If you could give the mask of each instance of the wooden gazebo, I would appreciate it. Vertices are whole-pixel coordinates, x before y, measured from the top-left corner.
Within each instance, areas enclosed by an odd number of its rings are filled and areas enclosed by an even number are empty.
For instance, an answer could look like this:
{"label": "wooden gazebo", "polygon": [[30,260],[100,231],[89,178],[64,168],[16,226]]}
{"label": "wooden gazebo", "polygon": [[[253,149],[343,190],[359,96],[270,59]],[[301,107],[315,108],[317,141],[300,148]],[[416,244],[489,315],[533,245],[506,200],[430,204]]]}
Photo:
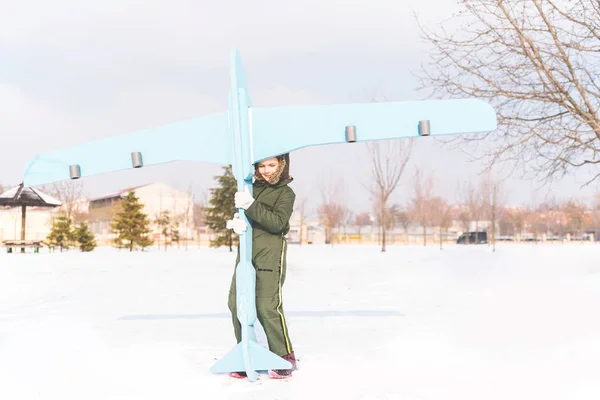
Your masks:
{"label": "wooden gazebo", "polygon": [[46,207],[53,208],[63,205],[58,199],[44,193],[40,190],[32,187],[25,188],[22,182],[20,185],[8,190],[0,195],[0,206],[17,207],[21,207],[22,214],[21,217],[21,241],[5,241],[4,245],[7,247],[21,247],[21,252],[25,253],[25,247],[35,246],[35,243],[29,243],[26,239],[26,211],[27,207]]}

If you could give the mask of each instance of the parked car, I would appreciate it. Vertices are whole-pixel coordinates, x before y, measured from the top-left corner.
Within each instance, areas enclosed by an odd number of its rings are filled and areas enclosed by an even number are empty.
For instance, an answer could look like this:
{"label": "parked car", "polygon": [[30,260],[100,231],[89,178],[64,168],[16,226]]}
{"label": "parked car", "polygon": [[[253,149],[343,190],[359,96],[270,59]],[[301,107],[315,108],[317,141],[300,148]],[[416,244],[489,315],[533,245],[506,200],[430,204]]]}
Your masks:
{"label": "parked car", "polygon": [[[465,242],[467,238],[467,236],[469,241],[468,244],[487,244],[488,242],[487,236],[487,232],[468,232],[461,234],[461,235],[457,240],[456,244],[466,244]],[[477,236],[477,241],[476,239]]]}

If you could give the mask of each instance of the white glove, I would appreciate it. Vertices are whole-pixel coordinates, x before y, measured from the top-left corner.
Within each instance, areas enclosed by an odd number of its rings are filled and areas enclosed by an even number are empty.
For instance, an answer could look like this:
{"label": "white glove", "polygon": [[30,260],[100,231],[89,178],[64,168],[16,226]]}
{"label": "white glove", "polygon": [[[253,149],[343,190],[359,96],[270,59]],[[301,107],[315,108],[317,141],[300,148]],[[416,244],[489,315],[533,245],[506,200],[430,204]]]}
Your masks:
{"label": "white glove", "polygon": [[233,217],[233,219],[227,221],[226,226],[227,229],[233,229],[234,232],[239,235],[247,230],[247,222],[239,218],[239,213],[235,213]]}
{"label": "white glove", "polygon": [[248,209],[254,201],[254,199],[250,193],[247,186],[244,186],[244,191],[242,192],[237,192],[236,191],[234,200],[235,202],[235,208],[239,208]]}

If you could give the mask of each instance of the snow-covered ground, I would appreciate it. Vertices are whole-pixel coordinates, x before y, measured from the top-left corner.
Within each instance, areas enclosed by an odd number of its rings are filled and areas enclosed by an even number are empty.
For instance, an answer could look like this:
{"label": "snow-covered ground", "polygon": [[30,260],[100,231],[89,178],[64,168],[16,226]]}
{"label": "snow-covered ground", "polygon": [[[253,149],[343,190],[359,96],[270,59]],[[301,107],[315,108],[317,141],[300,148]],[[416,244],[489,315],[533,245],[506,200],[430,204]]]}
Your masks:
{"label": "snow-covered ground", "polygon": [[599,400],[600,392],[600,244],[502,245],[493,253],[488,246],[409,247],[392,245],[385,254],[374,246],[289,246],[288,279],[284,287],[284,306],[300,369],[287,381],[270,380],[265,374],[255,383],[209,373],[210,366],[235,345],[226,298],[236,256],[225,249],[200,248],[130,253],[101,248],[92,253],[0,254],[0,399],[120,400],[183,399],[469,399],[486,400],[531,399]]}

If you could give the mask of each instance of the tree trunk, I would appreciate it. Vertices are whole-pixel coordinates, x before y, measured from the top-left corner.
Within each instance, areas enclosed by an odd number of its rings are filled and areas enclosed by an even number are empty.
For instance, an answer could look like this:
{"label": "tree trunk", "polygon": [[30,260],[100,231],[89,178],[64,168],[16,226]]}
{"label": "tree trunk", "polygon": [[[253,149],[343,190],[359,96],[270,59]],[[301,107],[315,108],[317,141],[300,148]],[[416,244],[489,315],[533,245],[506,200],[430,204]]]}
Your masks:
{"label": "tree trunk", "polygon": [[385,252],[386,250],[386,229],[385,206],[386,202],[382,195],[380,206],[381,217],[382,237],[382,250],[380,251]]}
{"label": "tree trunk", "polygon": [[302,213],[301,215],[300,222],[299,240],[299,246],[302,246],[303,232],[304,221],[304,217]]}
{"label": "tree trunk", "polygon": [[[22,205],[22,209],[21,228],[21,240],[24,241],[26,237],[26,206],[24,205]],[[21,248],[21,253],[25,253],[25,247]]]}
{"label": "tree trunk", "polygon": [[492,222],[491,220],[492,226],[492,242],[493,252],[495,252],[495,248],[496,240],[495,234],[496,230],[495,225],[495,207],[493,207],[492,210]]}

